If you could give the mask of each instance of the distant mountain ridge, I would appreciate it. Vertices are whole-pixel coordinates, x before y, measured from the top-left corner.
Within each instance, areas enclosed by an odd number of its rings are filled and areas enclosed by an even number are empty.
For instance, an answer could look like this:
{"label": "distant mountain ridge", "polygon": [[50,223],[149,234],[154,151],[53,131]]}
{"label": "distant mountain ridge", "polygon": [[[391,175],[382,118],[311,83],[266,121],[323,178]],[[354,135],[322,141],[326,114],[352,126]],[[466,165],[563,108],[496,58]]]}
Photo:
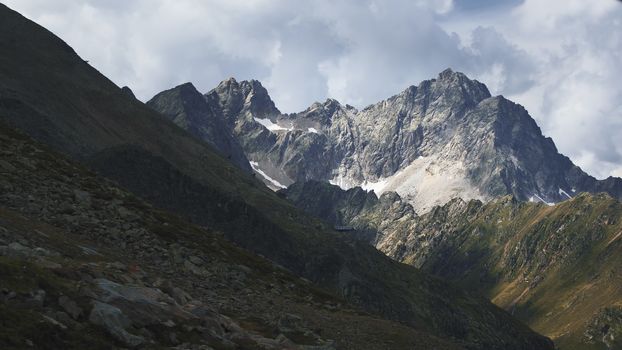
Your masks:
{"label": "distant mountain ridge", "polygon": [[412,265],[433,274],[453,281],[469,290],[481,293],[538,331],[552,338],[560,349],[618,349],[622,344],[622,282],[622,203],[605,194],[592,195],[585,192],[554,206],[522,202],[511,196],[497,198],[485,204],[477,200],[465,201],[457,198],[420,216],[416,215],[412,207],[393,192],[387,192],[379,197],[358,187],[345,191],[336,186],[315,181],[293,184],[279,193],[310,214],[322,218],[332,225],[343,225],[352,227],[351,235],[368,242],[395,260]]}
{"label": "distant mountain ridge", "polygon": [[[361,111],[332,99],[313,105],[301,113],[281,114],[259,82],[227,80],[205,94],[205,98],[226,122],[230,133],[238,140],[255,170],[261,174],[268,186],[277,189],[298,181],[314,180],[331,182],[345,189],[357,186],[381,194],[386,191],[395,191],[412,204],[418,213],[428,212],[433,206],[445,204],[453,198],[488,200],[495,197],[511,194],[520,200],[550,203],[565,200],[580,192],[606,192],[618,199],[622,197],[622,179],[616,178],[598,180],[590,176],[558,152],[552,140],[543,136],[541,130],[523,107],[500,96],[492,96],[485,85],[447,68],[435,79],[427,80],[379,103],[368,106]],[[162,101],[156,96],[147,104],[163,113]],[[203,126],[199,117],[195,127]]]}

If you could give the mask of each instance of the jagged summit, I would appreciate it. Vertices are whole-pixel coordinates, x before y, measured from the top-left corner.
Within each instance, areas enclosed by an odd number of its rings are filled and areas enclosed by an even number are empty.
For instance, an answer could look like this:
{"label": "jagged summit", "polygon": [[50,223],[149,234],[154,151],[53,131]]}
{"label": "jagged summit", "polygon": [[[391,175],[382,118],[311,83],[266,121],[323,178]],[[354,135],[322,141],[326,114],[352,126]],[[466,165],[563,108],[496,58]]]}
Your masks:
{"label": "jagged summit", "polygon": [[127,86],[123,86],[121,89],[122,92],[129,97],[136,99],[136,98],[132,90]]}
{"label": "jagged summit", "polygon": [[281,114],[270,97],[267,91],[258,80],[245,80],[238,82],[233,77],[220,82],[217,87],[205,94],[206,98],[213,106],[217,106],[221,110],[222,116],[232,127],[235,123],[236,117],[240,115],[251,115],[258,118],[267,118]]}
{"label": "jagged summit", "polygon": [[153,97],[147,104],[147,105],[163,114],[179,126],[212,145],[221,155],[231,161],[243,170],[250,172],[251,168],[242,148],[237,140],[228,132],[221,132],[227,129],[224,121],[210,105],[207,100],[195,87],[192,83],[188,82],[162,92]]}
{"label": "jagged summit", "polygon": [[358,111],[344,106],[334,99],[314,103],[302,112],[284,115],[279,112],[263,86],[257,81],[226,80],[206,95],[211,106],[218,106],[229,127],[228,131],[238,139],[255,168],[273,188],[281,188],[297,181],[313,180],[328,181],[347,189],[357,185],[380,194],[387,191],[396,191],[414,206],[418,212],[425,212],[454,198],[487,200],[509,194],[519,199],[551,203],[565,200],[582,191],[594,192],[605,191],[617,198],[622,198],[622,180],[615,178],[599,181],[581,171],[566,157],[559,154],[552,140],[544,136],[537,124],[523,107],[501,96],[492,96],[485,84],[447,68],[435,78],[408,87],[398,94]]}
{"label": "jagged summit", "polygon": [[237,84],[237,79],[236,81],[235,77],[230,77],[226,79],[225,79],[219,83],[219,87],[221,85],[230,85]]}
{"label": "jagged summit", "polygon": [[176,90],[177,88],[180,92],[185,93],[189,93],[193,94],[194,92],[198,92],[198,91],[192,82],[185,82],[187,83],[183,83],[175,87]]}

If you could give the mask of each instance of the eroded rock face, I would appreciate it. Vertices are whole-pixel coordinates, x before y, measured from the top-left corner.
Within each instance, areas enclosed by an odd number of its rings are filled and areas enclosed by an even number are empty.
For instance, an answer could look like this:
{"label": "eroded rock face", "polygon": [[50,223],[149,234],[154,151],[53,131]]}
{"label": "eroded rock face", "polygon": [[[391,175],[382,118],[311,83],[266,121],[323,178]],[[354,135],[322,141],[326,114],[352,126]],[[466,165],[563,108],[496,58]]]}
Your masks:
{"label": "eroded rock face", "polygon": [[[396,191],[420,213],[428,212],[433,206],[444,204],[455,198],[487,200],[496,196],[511,194],[520,200],[530,200],[548,203],[562,201],[582,191],[596,192],[605,191],[618,198],[622,197],[622,181],[614,178],[598,181],[583,172],[566,157],[559,154],[552,140],[543,136],[540,129],[524,108],[500,96],[491,96],[485,85],[457,72],[446,70],[435,79],[425,81],[381,102],[367,107],[360,111],[331,99],[294,114],[281,114],[259,82],[227,80],[205,95],[214,113],[225,121],[229,132],[239,141],[257,173],[275,190],[295,182],[311,180],[328,181],[345,189],[360,186],[379,195],[387,191]],[[161,112],[168,106],[158,106]]]}
{"label": "eroded rock face", "polygon": [[243,170],[250,171],[249,163],[239,143],[227,129],[223,120],[212,108],[207,102],[204,96],[190,83],[186,83],[169,90],[160,93],[147,102],[147,105],[160,112],[172,120],[176,124],[197,137],[211,144],[222,156],[227,158]]}
{"label": "eroded rock face", "polygon": [[125,345],[133,348],[143,344],[145,340],[143,337],[131,334],[125,329],[131,326],[131,322],[127,316],[118,308],[108,304],[95,301],[89,317],[89,321],[95,324],[103,327],[116,339]]}

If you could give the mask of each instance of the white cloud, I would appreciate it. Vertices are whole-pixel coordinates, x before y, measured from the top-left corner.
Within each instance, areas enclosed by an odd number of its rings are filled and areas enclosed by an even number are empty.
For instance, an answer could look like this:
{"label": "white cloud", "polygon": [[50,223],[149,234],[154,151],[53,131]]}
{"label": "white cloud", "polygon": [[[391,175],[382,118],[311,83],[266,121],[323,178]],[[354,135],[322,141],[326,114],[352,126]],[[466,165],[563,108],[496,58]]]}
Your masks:
{"label": "white cloud", "polygon": [[619,140],[622,133],[622,84],[618,81],[622,73],[622,28],[622,4],[616,1],[600,0],[587,2],[574,0],[570,1],[551,0],[546,2],[529,0],[516,9],[512,16],[519,29],[497,25],[498,29],[524,47],[527,52],[538,60],[534,86],[510,97],[525,105],[547,134],[553,138],[561,152],[567,154],[580,166],[595,176],[602,178],[614,173],[622,163],[622,145]]}
{"label": "white cloud", "polygon": [[487,84],[493,93],[504,94],[527,107],[547,135],[552,136],[560,150],[589,172],[601,178],[622,170],[622,147],[617,139],[622,133],[622,85],[618,80],[622,73],[622,3],[611,0],[415,0],[325,0],[309,2],[294,2],[282,0],[115,0],[107,1],[85,0],[4,0],[6,4],[61,36],[84,58],[119,85],[130,85],[140,99],[146,100],[158,92],[190,80],[202,91],[207,91],[229,76],[244,79],[257,78],[266,85],[279,108],[286,112],[302,110],[315,101],[330,97],[361,107],[399,92],[409,85],[434,77],[444,68],[453,67]]}

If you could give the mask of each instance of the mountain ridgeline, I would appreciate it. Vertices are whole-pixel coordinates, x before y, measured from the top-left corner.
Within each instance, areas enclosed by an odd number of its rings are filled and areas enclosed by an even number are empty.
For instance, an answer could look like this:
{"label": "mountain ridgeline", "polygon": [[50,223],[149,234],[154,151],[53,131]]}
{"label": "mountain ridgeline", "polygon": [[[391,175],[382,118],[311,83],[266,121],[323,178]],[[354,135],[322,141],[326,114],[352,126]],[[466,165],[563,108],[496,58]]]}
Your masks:
{"label": "mountain ridgeline", "polygon": [[[101,343],[100,348],[125,347],[307,349],[411,348],[468,349],[554,349],[551,340],[534,332],[491,302],[390,258],[364,242],[337,234],[320,220],[305,213],[267,188],[249,171],[248,165],[273,175],[257,158],[268,147],[281,147],[292,167],[311,170],[291,160],[303,149],[313,149],[325,139],[320,125],[309,123],[304,135],[298,130],[286,133],[275,133],[278,112],[259,83],[228,80],[204,97],[196,95],[190,86],[160,95],[160,105],[152,100],[150,108],[100,74],[54,34],[0,4],[0,86],[1,158],[0,280],[2,287],[0,302],[0,346],[4,348],[45,347],[84,348],[90,338]],[[304,148],[287,148],[290,142]],[[151,109],[158,105],[163,115]],[[367,342],[369,331],[376,335]]]}
{"label": "mountain ridgeline", "polygon": [[622,198],[622,180],[614,177],[599,181],[587,174],[558,152],[552,140],[543,136],[541,130],[523,107],[500,96],[491,96],[485,85],[448,68],[435,79],[425,81],[381,102],[369,106],[360,111],[331,99],[323,103],[316,103],[300,113],[281,114],[259,82],[226,80],[202,97],[213,112],[202,114],[190,104],[185,105],[187,113],[199,116],[189,123],[170,111],[170,106],[181,104],[170,100],[171,92],[187,89],[187,83],[157,95],[146,104],[166,115],[187,130],[212,128],[211,120],[217,115],[229,127],[217,133],[229,133],[238,141],[254,168],[269,186],[275,189],[282,188],[296,182],[309,180],[328,181],[345,189],[357,186],[374,190],[378,195],[392,190],[413,205],[417,213],[423,213],[454,198],[489,200],[498,196],[512,195],[519,200],[553,203],[568,199],[580,192],[606,192],[616,198]]}

